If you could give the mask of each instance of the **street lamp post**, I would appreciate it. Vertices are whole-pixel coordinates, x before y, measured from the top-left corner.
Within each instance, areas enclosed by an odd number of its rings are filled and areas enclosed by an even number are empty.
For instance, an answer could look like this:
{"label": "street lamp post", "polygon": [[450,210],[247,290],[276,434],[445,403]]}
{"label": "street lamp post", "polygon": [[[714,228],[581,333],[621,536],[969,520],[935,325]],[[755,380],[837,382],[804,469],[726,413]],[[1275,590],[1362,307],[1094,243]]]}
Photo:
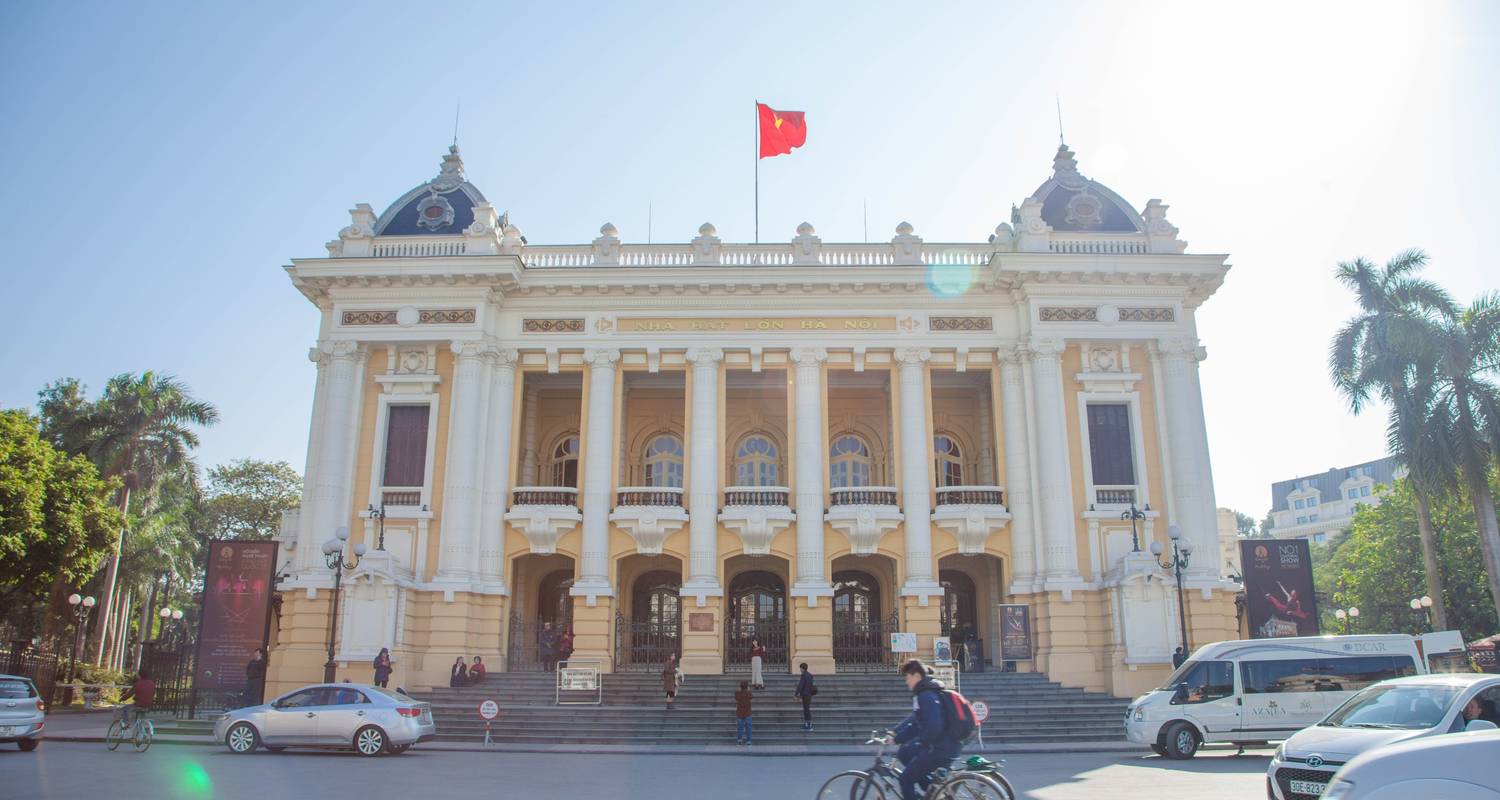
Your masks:
{"label": "street lamp post", "polygon": [[1137,530],[1137,521],[1145,519],[1150,509],[1149,502],[1145,506],[1144,511],[1136,508],[1133,499],[1130,508],[1121,514],[1120,518],[1123,520],[1130,520],[1132,527],[1132,552],[1140,552],[1139,540]]}
{"label": "street lamp post", "polygon": [[1183,583],[1183,570],[1188,566],[1193,549],[1191,542],[1183,540],[1181,529],[1173,524],[1168,530],[1172,551],[1169,560],[1160,560],[1165,549],[1160,541],[1153,541],[1150,546],[1151,553],[1158,558],[1159,565],[1163,568],[1174,572],[1176,581],[1183,652],[1191,653],[1186,618],[1185,599]]}
{"label": "street lamp post", "polygon": [[1344,634],[1349,634],[1360,614],[1360,610],[1356,607],[1351,607],[1346,610],[1342,608],[1336,610],[1334,614],[1342,625]]}
{"label": "street lamp post", "polygon": [[1419,598],[1415,598],[1410,601],[1410,607],[1423,615],[1423,619],[1429,632],[1434,628],[1431,609],[1433,605],[1433,599],[1429,596],[1425,595]]}
{"label": "street lamp post", "polygon": [[335,682],[336,667],[335,654],[335,632],[341,583],[341,575],[344,570],[351,570],[355,568],[366,551],[365,544],[359,543],[353,545],[353,560],[346,560],[344,550],[349,534],[348,528],[340,526],[336,532],[336,537],[325,542],[322,547],[326,563],[333,572],[334,580],[327,640],[327,652],[328,658],[324,666],[324,683]]}
{"label": "street lamp post", "polygon": [[384,551],[384,521],[386,517],[385,503],[383,501],[378,509],[371,503],[367,509],[367,514],[371,520],[379,520],[377,544],[376,550]]}
{"label": "street lamp post", "polygon": [[81,596],[74,592],[66,599],[72,608],[74,623],[68,680],[70,685],[67,702],[71,704],[71,685],[76,678],[77,653],[79,636],[90,612],[97,602],[93,596]]}

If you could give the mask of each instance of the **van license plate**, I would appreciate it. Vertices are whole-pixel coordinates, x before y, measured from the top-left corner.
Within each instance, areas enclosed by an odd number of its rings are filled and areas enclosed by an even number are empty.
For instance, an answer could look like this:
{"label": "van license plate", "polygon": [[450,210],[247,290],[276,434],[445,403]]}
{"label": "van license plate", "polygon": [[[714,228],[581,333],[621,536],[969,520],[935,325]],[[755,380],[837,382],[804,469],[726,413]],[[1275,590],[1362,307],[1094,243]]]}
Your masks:
{"label": "van license plate", "polygon": [[1315,782],[1296,780],[1291,780],[1289,784],[1291,792],[1316,796],[1320,796],[1328,788],[1326,783]]}

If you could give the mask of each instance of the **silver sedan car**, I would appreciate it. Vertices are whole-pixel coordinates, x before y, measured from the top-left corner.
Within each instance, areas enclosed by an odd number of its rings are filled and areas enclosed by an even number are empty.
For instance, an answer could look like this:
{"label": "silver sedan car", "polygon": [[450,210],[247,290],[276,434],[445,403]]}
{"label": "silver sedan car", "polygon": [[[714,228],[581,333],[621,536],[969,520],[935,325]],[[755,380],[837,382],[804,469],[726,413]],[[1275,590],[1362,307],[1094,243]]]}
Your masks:
{"label": "silver sedan car", "polygon": [[363,756],[402,753],[416,743],[433,739],[435,728],[429,704],[383,688],[351,683],[309,685],[283,695],[268,703],[234,710],[215,721],[214,736],[234,753],[247,755],[262,745],[274,752],[290,746],[351,749]]}
{"label": "silver sedan car", "polygon": [[0,743],[15,743],[24,751],[31,752],[40,744],[45,722],[45,705],[34,684],[29,678],[0,673]]}

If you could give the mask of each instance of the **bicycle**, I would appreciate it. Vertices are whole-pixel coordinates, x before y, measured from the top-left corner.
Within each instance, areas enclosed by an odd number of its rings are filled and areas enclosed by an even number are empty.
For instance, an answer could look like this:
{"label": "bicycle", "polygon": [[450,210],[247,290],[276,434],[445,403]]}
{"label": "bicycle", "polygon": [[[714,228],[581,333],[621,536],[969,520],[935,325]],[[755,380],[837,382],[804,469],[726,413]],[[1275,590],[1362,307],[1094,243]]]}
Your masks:
{"label": "bicycle", "polygon": [[[965,761],[955,760],[950,766],[938,769],[933,773],[922,800],[1015,800],[1018,796],[1012,786],[1000,771],[998,763],[974,756]],[[850,770],[833,775],[820,789],[816,800],[900,800],[901,792],[898,782],[903,770],[897,762],[884,758],[889,732],[883,733],[876,731],[865,744],[877,746],[874,762],[868,770]]]}
{"label": "bicycle", "polygon": [[[130,727],[128,739],[133,745],[137,752],[145,752],[149,747],[154,737],[154,725],[143,710],[136,709],[135,720]],[[121,707],[115,714],[107,730],[105,741],[110,752],[116,750],[122,742],[127,740],[124,719],[126,707]]]}

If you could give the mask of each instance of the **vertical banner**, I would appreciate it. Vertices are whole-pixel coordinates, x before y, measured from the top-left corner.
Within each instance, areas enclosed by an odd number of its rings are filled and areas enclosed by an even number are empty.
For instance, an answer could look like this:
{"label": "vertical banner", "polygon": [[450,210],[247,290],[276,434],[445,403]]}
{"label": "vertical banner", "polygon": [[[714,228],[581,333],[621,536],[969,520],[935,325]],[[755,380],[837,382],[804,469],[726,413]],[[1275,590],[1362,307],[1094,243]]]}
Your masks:
{"label": "vertical banner", "polygon": [[212,690],[240,690],[246,686],[245,669],[254,652],[264,645],[271,605],[277,542],[215,540],[210,543],[202,605],[194,688]]}
{"label": "vertical banner", "polygon": [[1292,636],[1315,636],[1320,634],[1313,581],[1309,542],[1305,539],[1269,540],[1241,540],[1241,559],[1247,603],[1249,624],[1252,638],[1270,638]]}
{"label": "vertical banner", "polygon": [[999,608],[1001,617],[1000,657],[1001,661],[1032,661],[1033,645],[1029,605],[1022,604],[1001,604]]}

